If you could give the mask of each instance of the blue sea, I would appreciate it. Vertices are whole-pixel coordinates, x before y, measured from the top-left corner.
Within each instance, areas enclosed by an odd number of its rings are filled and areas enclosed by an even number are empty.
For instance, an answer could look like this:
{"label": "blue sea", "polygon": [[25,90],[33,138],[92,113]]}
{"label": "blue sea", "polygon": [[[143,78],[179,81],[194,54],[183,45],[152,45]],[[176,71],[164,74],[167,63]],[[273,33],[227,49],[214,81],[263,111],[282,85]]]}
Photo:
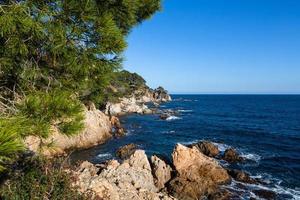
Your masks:
{"label": "blue sea", "polygon": [[[222,152],[229,147],[233,147],[237,149],[241,155],[248,159],[245,162],[231,165],[223,161],[219,162],[226,167],[245,170],[250,173],[252,177],[260,178],[266,183],[258,186],[246,185],[249,188],[267,189],[276,192],[279,199],[300,199],[300,95],[172,95],[173,101],[161,105],[160,109],[171,109],[179,113],[175,116],[171,117],[166,120],[161,120],[158,115],[141,115],[133,114],[122,117],[121,121],[127,130],[127,136],[117,139],[113,139],[105,144],[89,149],[76,152],[72,155],[73,159],[88,160],[95,163],[98,163],[108,159],[114,158],[115,151],[121,146],[131,143],[135,143],[148,154],[160,154],[169,158],[176,143],[189,144],[203,140],[208,140],[216,143]],[[253,196],[253,192],[246,190],[243,197],[245,200]],[[237,182],[233,181],[229,188],[239,190]]]}

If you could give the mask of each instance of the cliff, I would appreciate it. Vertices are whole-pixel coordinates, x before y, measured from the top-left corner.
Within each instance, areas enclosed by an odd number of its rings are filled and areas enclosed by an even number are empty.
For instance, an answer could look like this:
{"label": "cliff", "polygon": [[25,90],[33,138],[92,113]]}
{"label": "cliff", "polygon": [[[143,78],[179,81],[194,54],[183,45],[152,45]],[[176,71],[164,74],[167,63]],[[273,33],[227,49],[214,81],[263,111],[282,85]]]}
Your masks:
{"label": "cliff", "polygon": [[38,137],[34,136],[28,136],[25,140],[25,144],[28,148],[30,150],[34,152],[39,152],[45,155],[49,156],[59,154],[63,154],[67,151],[73,149],[77,149],[88,148],[105,142],[113,136],[111,131],[112,127],[109,117],[99,110],[97,110],[93,105],[89,109],[85,107],[84,115],[85,113],[85,118],[84,122],[85,126],[84,130],[80,133],[76,135],[72,136],[67,136],[60,133],[59,132],[56,127],[52,127],[52,134],[46,139],[42,139]]}

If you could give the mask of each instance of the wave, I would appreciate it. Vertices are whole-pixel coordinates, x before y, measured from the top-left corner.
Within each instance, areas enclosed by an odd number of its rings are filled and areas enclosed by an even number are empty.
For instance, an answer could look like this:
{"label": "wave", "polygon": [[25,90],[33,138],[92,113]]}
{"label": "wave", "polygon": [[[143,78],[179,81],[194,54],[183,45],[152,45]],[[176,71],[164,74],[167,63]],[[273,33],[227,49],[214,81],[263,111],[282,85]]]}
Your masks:
{"label": "wave", "polygon": [[170,116],[165,119],[168,121],[169,121],[181,119],[180,117],[174,116]]}
{"label": "wave", "polygon": [[188,110],[180,109],[182,110],[178,110],[178,112],[186,113],[193,112],[193,110]]}
{"label": "wave", "polygon": [[231,148],[231,146],[223,143],[212,142],[213,144],[217,146],[220,152],[225,152],[226,149]]}
{"label": "wave", "polygon": [[97,158],[104,159],[105,157],[105,159],[113,157],[112,156],[112,154],[110,153],[101,153],[103,154],[99,154],[98,153]]}
{"label": "wave", "polygon": [[242,157],[248,160],[252,160],[256,162],[259,162],[261,160],[261,156],[257,154],[249,153],[241,153],[241,157]]}

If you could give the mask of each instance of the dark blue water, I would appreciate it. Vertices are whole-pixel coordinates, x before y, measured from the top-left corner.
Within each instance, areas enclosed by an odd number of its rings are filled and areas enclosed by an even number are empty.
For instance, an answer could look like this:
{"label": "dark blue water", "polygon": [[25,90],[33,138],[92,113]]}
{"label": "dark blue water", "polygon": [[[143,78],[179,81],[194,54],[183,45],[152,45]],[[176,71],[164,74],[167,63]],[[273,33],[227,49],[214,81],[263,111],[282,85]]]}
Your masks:
{"label": "dark blue water", "polygon": [[277,192],[280,199],[300,199],[300,95],[172,95],[174,101],[161,105],[161,109],[171,109],[179,112],[178,117],[166,121],[160,119],[158,115],[129,115],[121,118],[122,122],[128,131],[128,135],[120,139],[114,139],[105,144],[91,149],[74,153],[74,158],[87,159],[96,163],[113,157],[115,152],[119,147],[129,143],[133,143],[137,144],[149,154],[158,153],[169,157],[176,143],[181,143],[186,144],[201,140],[209,140],[217,143],[221,150],[231,146],[237,149],[242,155],[249,159],[245,163],[233,165],[228,167],[243,169],[247,171],[253,176],[261,178],[269,184],[262,186]]}

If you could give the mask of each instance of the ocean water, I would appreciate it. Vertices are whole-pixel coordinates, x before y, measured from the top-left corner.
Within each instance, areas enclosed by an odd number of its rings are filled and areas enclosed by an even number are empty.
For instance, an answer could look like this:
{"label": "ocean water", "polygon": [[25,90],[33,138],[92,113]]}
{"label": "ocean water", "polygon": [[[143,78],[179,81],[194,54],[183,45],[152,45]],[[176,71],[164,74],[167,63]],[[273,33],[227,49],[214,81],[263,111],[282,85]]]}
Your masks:
{"label": "ocean water", "polygon": [[[223,165],[232,168],[241,169],[250,173],[254,177],[261,178],[266,184],[256,186],[254,185],[245,185],[249,188],[266,189],[271,190],[277,193],[279,199],[300,199],[300,95],[172,95],[173,101],[161,105],[161,109],[171,109],[179,113],[165,120],[161,120],[158,115],[138,115],[134,114],[122,117],[121,121],[127,130],[127,136],[119,139],[113,139],[105,144],[89,149],[73,153],[72,159],[76,160],[80,159],[98,163],[108,159],[114,158],[115,151],[121,146],[131,143],[135,143],[148,154],[160,154],[169,158],[176,143],[188,144],[203,140],[209,140],[215,142],[223,152],[227,147],[233,147],[237,149],[241,155],[248,159],[245,162],[231,165],[225,162],[219,161]],[[244,200],[255,196],[250,190],[244,191]],[[228,188],[239,190],[237,182],[233,182]]]}

